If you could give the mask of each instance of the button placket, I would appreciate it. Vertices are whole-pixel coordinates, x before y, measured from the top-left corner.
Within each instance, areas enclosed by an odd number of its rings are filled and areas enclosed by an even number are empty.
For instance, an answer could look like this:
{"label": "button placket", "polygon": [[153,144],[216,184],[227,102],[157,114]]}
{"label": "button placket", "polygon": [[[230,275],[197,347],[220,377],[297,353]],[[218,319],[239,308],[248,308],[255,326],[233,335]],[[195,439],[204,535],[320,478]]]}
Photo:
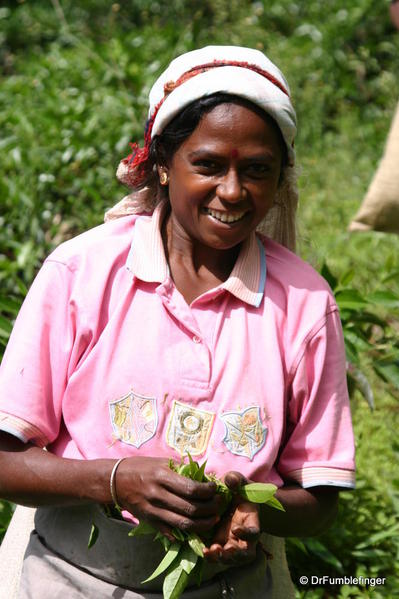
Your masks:
{"label": "button placket", "polygon": [[185,332],[187,342],[190,344],[191,350],[187,349],[183,354],[179,353],[178,362],[178,366],[180,381],[186,385],[199,385],[204,388],[209,386],[212,368],[211,363],[212,360],[210,351],[199,330],[194,314],[171,282],[169,281],[158,287],[157,291],[166,310],[172,314],[175,319],[179,322],[180,326]]}

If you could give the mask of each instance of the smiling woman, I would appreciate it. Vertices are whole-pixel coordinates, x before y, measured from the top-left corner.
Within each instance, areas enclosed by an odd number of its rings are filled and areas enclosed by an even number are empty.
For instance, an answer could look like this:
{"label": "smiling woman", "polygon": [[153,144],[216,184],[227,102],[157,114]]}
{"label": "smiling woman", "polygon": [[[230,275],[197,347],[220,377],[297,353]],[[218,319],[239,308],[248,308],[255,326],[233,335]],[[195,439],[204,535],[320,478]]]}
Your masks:
{"label": "smiling woman", "polygon": [[[162,597],[162,578],[140,585],[162,558],[162,549],[145,537],[128,538],[127,532],[140,519],[173,540],[173,529],[196,533],[204,539],[206,560],[200,588],[189,586],[182,595],[188,599],[247,598],[287,598],[293,595],[280,537],[314,535],[328,526],[334,517],[339,489],[354,486],[354,449],[346,381],[344,348],[337,306],[325,281],[294,254],[296,194],[294,141],[296,122],[287,84],[279,69],[257,50],[233,47],[209,47],[177,57],[153,85],[143,148],[133,143],[133,152],[119,164],[118,176],[133,191],[108,213],[106,224],[63,244],[46,260],[21,310],[3,361],[0,398],[0,495],[17,503],[39,507],[25,557],[19,598],[42,599],[56,595],[85,599],[102,599],[122,593],[125,599]],[[176,460],[188,453],[207,461],[207,468],[235,491],[245,480],[274,483],[285,511],[277,512],[266,505],[255,506],[238,495],[222,519],[216,483],[189,480],[169,468],[168,455]],[[125,522],[111,520],[104,506],[114,503],[122,508]],[[89,551],[87,547],[92,521],[100,530],[98,542]],[[271,546],[275,564],[268,559]]]}
{"label": "smiling woman", "polygon": [[239,246],[262,221],[273,204],[278,186],[282,167],[283,145],[277,126],[265,114],[261,116],[248,107],[231,102],[221,103],[204,115],[195,130],[181,145],[167,164],[158,166],[158,170],[168,175],[170,212],[165,224],[165,236],[172,276],[188,303],[206,291],[227,280],[237,258]]}

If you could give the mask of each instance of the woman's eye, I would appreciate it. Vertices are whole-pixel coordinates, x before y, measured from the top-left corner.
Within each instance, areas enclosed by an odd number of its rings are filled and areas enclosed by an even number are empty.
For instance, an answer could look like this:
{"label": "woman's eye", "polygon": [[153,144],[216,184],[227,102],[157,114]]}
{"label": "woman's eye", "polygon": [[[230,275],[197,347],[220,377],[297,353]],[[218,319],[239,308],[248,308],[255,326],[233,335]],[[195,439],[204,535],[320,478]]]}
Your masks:
{"label": "woman's eye", "polygon": [[255,164],[250,164],[247,169],[247,171],[251,174],[261,176],[269,173],[269,166],[265,164],[257,163],[253,163]]}
{"label": "woman's eye", "polygon": [[215,161],[209,160],[198,160],[200,161],[196,161],[195,166],[203,170],[213,170],[211,171],[217,170],[218,166],[218,165]]}

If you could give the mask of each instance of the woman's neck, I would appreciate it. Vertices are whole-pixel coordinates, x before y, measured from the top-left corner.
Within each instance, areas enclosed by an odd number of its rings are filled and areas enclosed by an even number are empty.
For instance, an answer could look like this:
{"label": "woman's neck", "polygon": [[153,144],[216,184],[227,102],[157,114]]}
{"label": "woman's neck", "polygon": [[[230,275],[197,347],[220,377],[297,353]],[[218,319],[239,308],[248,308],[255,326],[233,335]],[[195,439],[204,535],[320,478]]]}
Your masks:
{"label": "woman's neck", "polygon": [[177,288],[189,304],[200,295],[224,282],[229,276],[237,259],[241,246],[237,245],[232,248],[220,250],[208,247],[193,239],[177,224],[173,220],[170,213],[166,218],[162,227],[162,236],[165,254],[170,270],[172,278]]}

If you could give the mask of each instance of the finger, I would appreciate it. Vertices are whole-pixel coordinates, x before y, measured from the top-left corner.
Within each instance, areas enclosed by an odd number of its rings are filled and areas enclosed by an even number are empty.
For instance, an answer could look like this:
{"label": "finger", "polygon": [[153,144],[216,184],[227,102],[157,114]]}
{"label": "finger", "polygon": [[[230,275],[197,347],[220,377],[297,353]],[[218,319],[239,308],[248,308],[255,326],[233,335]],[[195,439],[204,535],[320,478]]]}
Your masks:
{"label": "finger", "polygon": [[204,549],[204,556],[208,562],[215,563],[223,563],[227,565],[236,564],[243,564],[253,560],[256,554],[256,544],[249,544],[244,541],[237,541],[231,540],[223,546],[216,544],[212,544],[210,548]]}
{"label": "finger", "polygon": [[173,493],[180,495],[182,497],[204,501],[212,499],[216,492],[216,484],[213,482],[198,482],[178,474],[170,470],[168,472],[164,472],[162,478],[163,486]]}
{"label": "finger", "polygon": [[161,508],[169,510],[190,518],[193,519],[212,517],[219,514],[220,508],[220,497],[216,495],[207,501],[189,501],[186,499],[165,490],[160,497],[159,494],[151,499],[150,500],[153,504]]}
{"label": "finger", "polygon": [[256,553],[255,551],[247,549],[237,549],[230,547],[232,548],[223,549],[221,554],[219,558],[219,562],[228,565],[236,564],[237,565],[243,565],[254,560]]}
{"label": "finger", "polygon": [[153,522],[154,525],[169,541],[173,542],[176,540],[170,527],[160,522]]}
{"label": "finger", "polygon": [[256,526],[250,527],[237,525],[232,527],[232,531],[235,536],[243,540],[252,541],[258,539],[260,535],[260,531],[259,527],[254,527]]}
{"label": "finger", "polygon": [[231,529],[231,516],[224,515],[221,520],[214,533],[212,540],[212,544],[216,544],[222,546],[226,543],[230,535]]}
{"label": "finger", "polygon": [[220,559],[222,555],[222,547],[220,544],[214,543],[208,548],[206,546],[203,551],[204,558],[209,562],[212,563],[217,563]]}
{"label": "finger", "polygon": [[239,538],[251,541],[252,540],[256,540],[260,534],[260,524],[258,508],[255,504],[244,502],[237,506],[235,513],[233,515],[231,525],[231,530],[234,535]]}
{"label": "finger", "polygon": [[225,483],[230,489],[234,491],[238,490],[241,486],[246,484],[247,483],[247,479],[240,473],[236,471],[230,471],[228,472],[227,472],[224,478]]}
{"label": "finger", "polygon": [[146,512],[137,515],[151,522],[157,522],[172,528],[177,528],[183,531],[191,532],[195,532],[199,534],[204,533],[210,530],[219,522],[220,518],[217,514],[214,516],[203,518],[199,518],[194,520],[186,516],[181,515],[169,510],[164,509],[151,506]]}
{"label": "finger", "polygon": [[234,515],[231,524],[231,531],[237,538],[249,541],[254,541],[259,538],[260,532],[260,528],[259,515],[257,511],[237,515],[237,514]]}
{"label": "finger", "polygon": [[236,542],[229,541],[222,549],[219,560],[225,563],[235,563],[239,562],[243,560],[247,557],[248,549],[248,545],[244,541]]}

